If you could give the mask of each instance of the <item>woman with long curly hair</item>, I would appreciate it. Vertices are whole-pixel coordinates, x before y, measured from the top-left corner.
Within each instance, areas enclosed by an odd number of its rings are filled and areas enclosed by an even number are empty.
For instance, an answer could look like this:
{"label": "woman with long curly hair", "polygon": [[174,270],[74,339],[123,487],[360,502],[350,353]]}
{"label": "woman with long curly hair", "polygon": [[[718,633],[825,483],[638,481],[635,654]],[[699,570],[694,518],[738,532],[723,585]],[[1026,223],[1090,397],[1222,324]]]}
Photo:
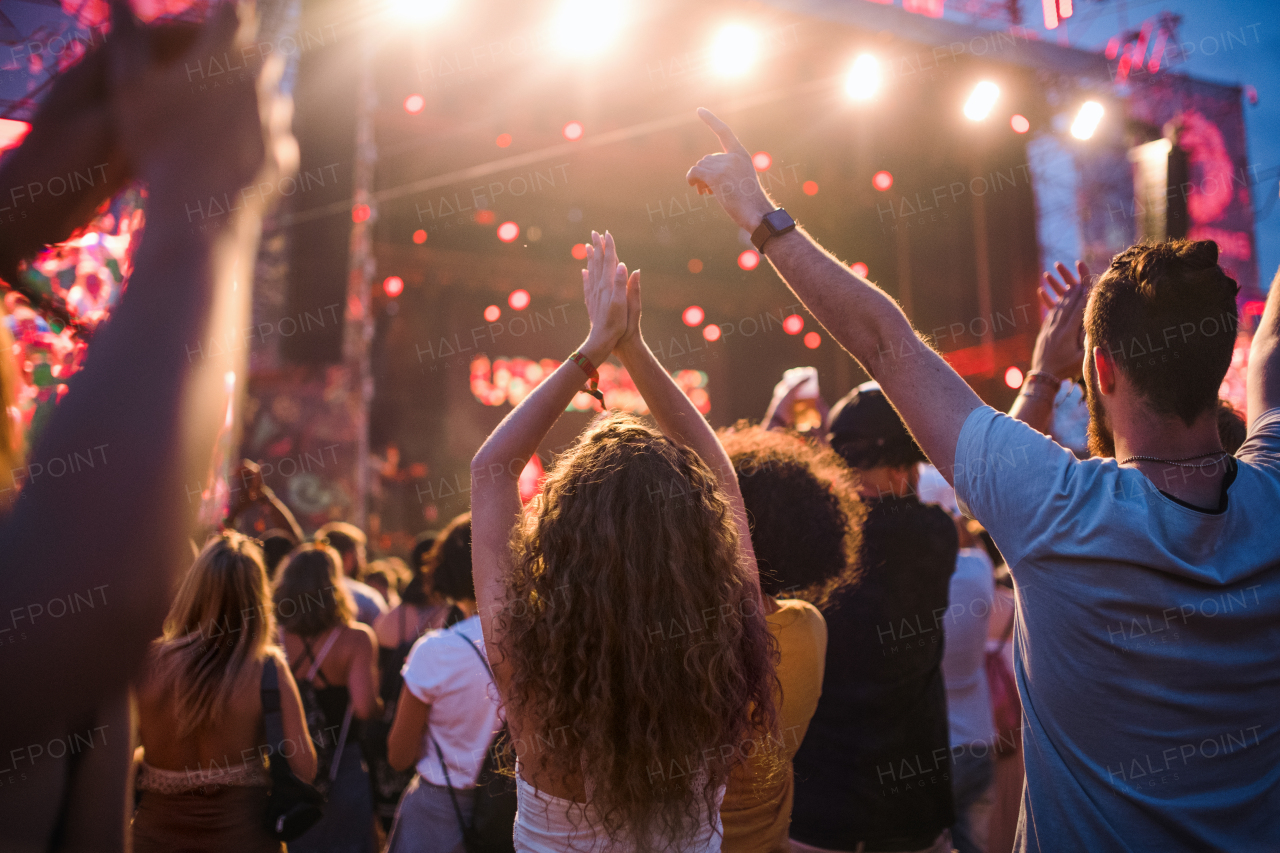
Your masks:
{"label": "woman with long curly hair", "polygon": [[[640,277],[618,262],[612,236],[593,233],[583,287],[592,330],[581,348],[541,383],[493,432],[472,462],[473,568],[485,638],[514,747],[519,810],[515,827],[516,850],[719,851],[719,806],[729,771],[741,761],[743,742],[775,729],[773,645],[770,640],[746,518],[733,467],[707,423],[658,362],[640,335]],[[521,470],[588,378],[612,352],[620,358],[662,431],[628,415],[607,414],[593,422],[559,460],[523,515],[516,483]]]}

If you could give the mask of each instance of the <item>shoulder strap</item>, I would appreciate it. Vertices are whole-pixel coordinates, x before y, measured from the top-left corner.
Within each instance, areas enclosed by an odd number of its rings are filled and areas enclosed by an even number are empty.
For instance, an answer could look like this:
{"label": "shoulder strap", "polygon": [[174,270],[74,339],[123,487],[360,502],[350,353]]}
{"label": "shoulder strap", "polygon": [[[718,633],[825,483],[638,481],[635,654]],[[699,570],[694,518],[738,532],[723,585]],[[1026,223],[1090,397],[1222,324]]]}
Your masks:
{"label": "shoulder strap", "polygon": [[491,680],[493,680],[493,674],[489,663],[484,653],[479,648],[477,644],[459,632],[459,636],[463,638],[479,658],[484,666]]}
{"label": "shoulder strap", "polygon": [[[265,732],[271,756],[281,756],[284,740],[278,676],[274,659],[269,653],[264,661],[260,690],[264,717]],[[270,763],[273,769],[279,762],[274,760]]]}
{"label": "shoulder strap", "polygon": [[430,739],[436,750],[439,761],[460,828],[464,837],[464,844],[466,838],[473,829],[468,825],[463,815],[456,797],[456,793],[452,785],[441,747],[434,737],[429,735]]}
{"label": "shoulder strap", "polygon": [[306,677],[306,681],[313,681],[317,674],[324,660],[340,635],[340,626],[335,626],[330,632],[325,642],[322,646],[318,654],[314,657],[312,665]]}

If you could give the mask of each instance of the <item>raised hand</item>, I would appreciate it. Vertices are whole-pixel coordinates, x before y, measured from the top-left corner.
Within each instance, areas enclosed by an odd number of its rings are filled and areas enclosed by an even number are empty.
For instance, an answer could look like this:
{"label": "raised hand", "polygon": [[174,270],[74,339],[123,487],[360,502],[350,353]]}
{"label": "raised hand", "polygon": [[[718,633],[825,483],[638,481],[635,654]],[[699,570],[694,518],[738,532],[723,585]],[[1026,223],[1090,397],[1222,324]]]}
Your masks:
{"label": "raised hand", "polygon": [[760,184],[749,153],[728,126],[707,109],[699,108],[698,115],[718,137],[724,151],[706,155],[691,168],[686,176],[689,184],[696,187],[699,194],[714,194],[728,215],[736,224],[750,232],[758,227],[763,216],[774,208]]}
{"label": "raised hand", "polygon": [[1049,272],[1043,273],[1044,282],[1038,290],[1041,301],[1049,311],[1038,333],[1032,360],[1032,370],[1051,374],[1059,379],[1075,379],[1081,376],[1084,354],[1083,315],[1089,287],[1090,273],[1084,262],[1077,261],[1077,274],[1073,275],[1062,262],[1055,265],[1057,276]]}
{"label": "raised hand", "polygon": [[[629,277],[625,264],[618,262],[613,236],[607,232],[603,235],[592,231],[592,243],[587,249],[588,268],[582,271],[585,301],[591,326],[587,342],[582,351],[597,365],[607,358],[621,339],[628,334],[628,292],[633,287],[638,287],[639,271]],[[636,325],[639,320],[637,310]]]}

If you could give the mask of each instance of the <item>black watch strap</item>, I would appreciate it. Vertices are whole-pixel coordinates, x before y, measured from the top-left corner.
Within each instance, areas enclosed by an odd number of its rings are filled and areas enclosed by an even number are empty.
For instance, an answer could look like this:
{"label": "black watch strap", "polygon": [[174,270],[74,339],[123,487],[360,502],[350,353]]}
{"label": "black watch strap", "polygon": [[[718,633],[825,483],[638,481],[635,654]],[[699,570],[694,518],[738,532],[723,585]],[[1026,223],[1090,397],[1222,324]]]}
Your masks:
{"label": "black watch strap", "polygon": [[760,224],[750,238],[753,244],[759,252],[763,253],[766,244],[772,237],[792,231],[796,226],[794,219],[782,208],[777,208],[764,216]]}

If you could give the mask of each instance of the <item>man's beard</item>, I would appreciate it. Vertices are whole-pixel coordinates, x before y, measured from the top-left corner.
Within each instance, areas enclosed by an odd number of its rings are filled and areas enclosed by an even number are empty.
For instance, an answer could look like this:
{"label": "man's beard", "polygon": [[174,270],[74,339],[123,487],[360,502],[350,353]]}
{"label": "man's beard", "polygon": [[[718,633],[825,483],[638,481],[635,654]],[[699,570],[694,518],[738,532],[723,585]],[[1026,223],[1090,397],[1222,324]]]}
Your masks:
{"label": "man's beard", "polygon": [[1106,413],[1101,402],[1101,396],[1095,386],[1094,371],[1086,368],[1085,394],[1090,416],[1088,427],[1088,449],[1093,456],[1114,458],[1115,454],[1114,436],[1107,422]]}

